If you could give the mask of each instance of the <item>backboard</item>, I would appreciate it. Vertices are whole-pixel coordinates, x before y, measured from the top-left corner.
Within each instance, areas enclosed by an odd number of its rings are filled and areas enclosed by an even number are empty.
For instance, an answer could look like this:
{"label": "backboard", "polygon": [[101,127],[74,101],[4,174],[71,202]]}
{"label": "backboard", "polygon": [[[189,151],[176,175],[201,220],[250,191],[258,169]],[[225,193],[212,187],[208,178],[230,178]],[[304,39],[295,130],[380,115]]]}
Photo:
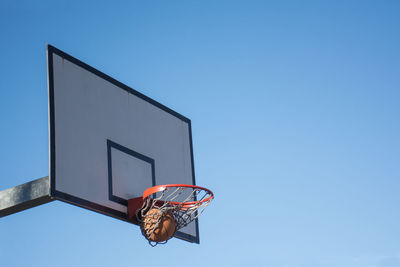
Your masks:
{"label": "backboard", "polygon": [[[189,119],[73,57],[48,44],[47,50],[48,66],[49,113],[50,137],[50,194],[54,198],[122,220],[127,221],[127,199],[140,197],[146,188],[162,184],[195,184],[192,141],[191,134],[191,123]],[[199,243],[198,220],[177,232],[174,236],[195,243]]]}

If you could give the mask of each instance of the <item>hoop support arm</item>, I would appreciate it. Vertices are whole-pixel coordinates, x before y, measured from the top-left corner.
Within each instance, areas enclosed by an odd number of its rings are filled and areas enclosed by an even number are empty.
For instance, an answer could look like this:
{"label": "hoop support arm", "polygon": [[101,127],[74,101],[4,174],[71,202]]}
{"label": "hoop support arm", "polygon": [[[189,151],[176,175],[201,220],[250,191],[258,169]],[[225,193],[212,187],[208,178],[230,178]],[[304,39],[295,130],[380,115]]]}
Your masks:
{"label": "hoop support arm", "polygon": [[49,175],[14,187],[0,191],[0,218],[15,213],[31,208],[50,202],[54,200],[50,195],[50,186]]}

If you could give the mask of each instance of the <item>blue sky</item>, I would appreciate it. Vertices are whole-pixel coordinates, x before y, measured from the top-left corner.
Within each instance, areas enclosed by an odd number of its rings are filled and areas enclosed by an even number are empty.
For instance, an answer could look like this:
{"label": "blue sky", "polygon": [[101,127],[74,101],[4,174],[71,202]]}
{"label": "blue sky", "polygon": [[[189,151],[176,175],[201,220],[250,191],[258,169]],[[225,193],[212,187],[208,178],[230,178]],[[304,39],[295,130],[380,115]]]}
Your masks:
{"label": "blue sky", "polygon": [[205,266],[316,267],[400,267],[399,223],[400,185],[400,122],[400,74],[400,3],[393,1],[113,1],[1,1],[0,6],[0,119],[1,165],[0,190],[48,175],[48,149],[46,43],[51,44],[192,119],[195,163],[197,184],[213,189],[217,197],[200,219],[201,245],[172,240],[165,246],[150,247],[135,226],[60,202],[54,202],[0,219],[0,256],[2,266],[129,266],[148,264],[156,266]]}

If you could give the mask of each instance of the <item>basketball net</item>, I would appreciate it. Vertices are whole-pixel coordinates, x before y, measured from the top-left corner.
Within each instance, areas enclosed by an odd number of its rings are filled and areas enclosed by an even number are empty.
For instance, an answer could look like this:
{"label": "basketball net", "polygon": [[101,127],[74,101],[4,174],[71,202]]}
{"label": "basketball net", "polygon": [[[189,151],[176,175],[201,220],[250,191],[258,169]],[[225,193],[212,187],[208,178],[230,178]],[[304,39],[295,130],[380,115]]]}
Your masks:
{"label": "basketball net", "polygon": [[[188,185],[164,185],[155,190],[155,192],[148,196],[144,195],[145,199],[142,208],[136,213],[136,217],[140,225],[142,233],[152,246],[165,243],[180,229],[186,226],[198,218],[213,199],[213,193],[208,189],[200,187]],[[157,241],[151,240],[154,236],[159,228],[162,224],[164,217],[172,215],[175,221],[175,228],[173,233],[165,241]],[[157,212],[153,212],[155,208]]]}

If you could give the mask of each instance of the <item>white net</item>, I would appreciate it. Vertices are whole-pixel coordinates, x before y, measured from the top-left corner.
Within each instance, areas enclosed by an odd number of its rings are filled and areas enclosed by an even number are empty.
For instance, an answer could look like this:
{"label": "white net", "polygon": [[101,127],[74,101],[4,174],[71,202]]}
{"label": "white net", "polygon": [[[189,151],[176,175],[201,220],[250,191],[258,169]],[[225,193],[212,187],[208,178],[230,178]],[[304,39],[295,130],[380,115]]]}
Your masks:
{"label": "white net", "polygon": [[[204,188],[189,186],[164,186],[162,190],[148,197],[144,201],[143,206],[136,214],[137,219],[140,223],[142,233],[152,246],[162,243],[166,243],[179,229],[186,226],[199,217],[207,206],[212,201],[213,197],[212,192]],[[169,227],[169,230],[174,232],[155,239],[155,235],[159,234],[166,218],[170,221],[174,221],[175,227]]]}

